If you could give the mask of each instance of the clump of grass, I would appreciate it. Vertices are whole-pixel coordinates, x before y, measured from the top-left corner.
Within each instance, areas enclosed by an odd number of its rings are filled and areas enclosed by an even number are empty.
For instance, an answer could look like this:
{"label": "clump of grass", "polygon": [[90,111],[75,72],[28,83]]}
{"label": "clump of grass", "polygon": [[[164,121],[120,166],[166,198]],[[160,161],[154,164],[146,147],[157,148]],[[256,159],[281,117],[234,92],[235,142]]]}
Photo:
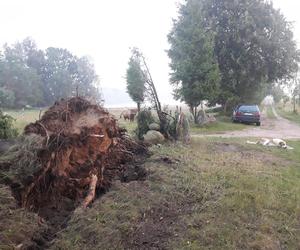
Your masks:
{"label": "clump of grass", "polygon": [[17,143],[8,150],[5,154],[0,157],[0,165],[5,165],[10,167],[7,170],[3,169],[0,173],[0,181],[3,182],[8,183],[12,181],[22,183],[29,178],[33,178],[33,174],[37,172],[42,166],[38,159],[39,159],[37,155],[39,151],[42,147],[43,141],[43,137],[36,135],[30,135],[28,136],[22,136],[18,139]]}
{"label": "clump of grass", "polygon": [[7,139],[16,137],[18,134],[17,130],[14,126],[13,121],[14,123],[14,118],[9,115],[5,114],[0,110],[0,139]]}

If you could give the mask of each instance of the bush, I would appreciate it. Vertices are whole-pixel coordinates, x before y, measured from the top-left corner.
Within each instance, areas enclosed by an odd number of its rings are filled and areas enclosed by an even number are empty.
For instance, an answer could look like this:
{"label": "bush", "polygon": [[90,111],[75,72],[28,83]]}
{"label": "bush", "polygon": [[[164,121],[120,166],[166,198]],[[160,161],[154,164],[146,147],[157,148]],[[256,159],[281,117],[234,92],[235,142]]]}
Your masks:
{"label": "bush", "polygon": [[2,113],[4,112],[0,111],[0,139],[7,139],[15,137],[18,135],[17,129],[13,127],[14,118],[13,118],[10,116]]}
{"label": "bush", "polygon": [[155,121],[152,115],[150,110],[143,110],[139,112],[136,118],[137,120],[137,128],[135,132],[137,136],[140,140],[142,140],[144,135],[149,131],[149,125]]}

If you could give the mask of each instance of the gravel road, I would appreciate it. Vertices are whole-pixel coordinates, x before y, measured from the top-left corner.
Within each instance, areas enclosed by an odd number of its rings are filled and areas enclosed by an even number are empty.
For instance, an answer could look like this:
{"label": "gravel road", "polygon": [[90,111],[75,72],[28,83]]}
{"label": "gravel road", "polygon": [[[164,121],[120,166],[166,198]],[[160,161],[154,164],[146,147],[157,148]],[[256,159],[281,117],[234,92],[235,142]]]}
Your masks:
{"label": "gravel road", "polygon": [[[236,137],[248,137],[269,138],[292,139],[300,139],[300,126],[291,122],[288,120],[279,116],[273,106],[273,112],[276,118],[272,119],[267,117],[266,112],[262,112],[262,118],[260,128],[254,125],[250,125],[246,129],[238,131],[232,131],[219,134],[204,135],[205,136],[221,137],[225,138]],[[197,137],[203,137],[203,135],[194,135],[192,136]]]}

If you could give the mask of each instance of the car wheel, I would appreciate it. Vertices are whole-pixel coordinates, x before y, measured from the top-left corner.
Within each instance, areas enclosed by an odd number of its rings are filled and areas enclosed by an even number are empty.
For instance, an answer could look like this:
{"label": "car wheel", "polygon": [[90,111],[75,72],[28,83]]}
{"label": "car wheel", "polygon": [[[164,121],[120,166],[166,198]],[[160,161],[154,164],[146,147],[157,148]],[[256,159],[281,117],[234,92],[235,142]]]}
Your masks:
{"label": "car wheel", "polygon": [[256,126],[260,126],[261,124],[262,123],[258,122],[257,121]]}

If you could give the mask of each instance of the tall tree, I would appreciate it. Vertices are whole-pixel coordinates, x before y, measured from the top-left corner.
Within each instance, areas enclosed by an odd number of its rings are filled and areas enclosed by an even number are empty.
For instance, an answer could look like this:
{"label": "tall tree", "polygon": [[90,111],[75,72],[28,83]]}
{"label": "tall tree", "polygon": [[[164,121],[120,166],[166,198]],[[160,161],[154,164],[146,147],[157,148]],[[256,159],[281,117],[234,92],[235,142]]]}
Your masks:
{"label": "tall tree", "polygon": [[225,106],[229,98],[236,98],[240,101],[246,102],[257,101],[262,98],[259,94],[264,88],[268,88],[271,84],[285,78],[291,78],[293,73],[297,70],[297,63],[299,60],[299,54],[294,39],[291,25],[280,12],[274,8],[271,1],[257,0],[244,0],[240,1],[230,0],[197,0],[204,3],[204,9],[203,13],[206,21],[206,29],[212,30],[215,34],[215,44],[214,48],[218,61],[222,77],[221,86],[221,91],[217,101]]}
{"label": "tall tree", "polygon": [[126,73],[127,89],[128,94],[129,94],[133,101],[137,103],[138,112],[139,110],[140,112],[140,107],[142,102],[144,102],[145,94],[145,80],[143,72],[142,72],[140,59],[138,55],[135,52],[136,48],[132,50],[132,55],[130,59],[128,64],[128,68]]}
{"label": "tall tree", "polygon": [[198,107],[203,101],[211,101],[215,99],[218,94],[219,80],[219,69],[214,54],[214,37],[213,33],[204,29],[202,10],[202,3],[199,1],[188,1],[186,5],[182,5],[180,11],[180,16],[177,21],[175,21],[173,29],[168,37],[171,47],[168,52],[171,61],[170,66],[172,70],[171,77],[171,82],[175,87],[174,93],[176,98],[186,103],[189,107],[194,118],[195,123],[197,123]]}
{"label": "tall tree", "polygon": [[22,107],[26,105],[30,105],[35,106],[41,104],[43,98],[42,87],[42,82],[40,77],[35,70],[27,65],[27,55],[25,51],[22,43],[17,43],[12,46],[5,45],[4,50],[3,56],[1,60],[0,69],[0,86],[2,90],[6,90],[6,93],[10,93],[10,95],[14,100],[13,106],[18,107]]}
{"label": "tall tree", "polygon": [[59,48],[49,48],[45,51],[38,49],[34,41],[29,38],[25,38],[22,42],[18,42],[10,46],[5,44],[3,54],[0,53],[0,102],[3,107],[22,107],[26,105],[36,106],[49,105],[59,98],[69,97],[77,94],[91,98],[96,101],[100,101],[100,94],[97,85],[99,84],[98,77],[95,71],[94,65],[88,57],[83,57],[79,58],[67,50]]}

